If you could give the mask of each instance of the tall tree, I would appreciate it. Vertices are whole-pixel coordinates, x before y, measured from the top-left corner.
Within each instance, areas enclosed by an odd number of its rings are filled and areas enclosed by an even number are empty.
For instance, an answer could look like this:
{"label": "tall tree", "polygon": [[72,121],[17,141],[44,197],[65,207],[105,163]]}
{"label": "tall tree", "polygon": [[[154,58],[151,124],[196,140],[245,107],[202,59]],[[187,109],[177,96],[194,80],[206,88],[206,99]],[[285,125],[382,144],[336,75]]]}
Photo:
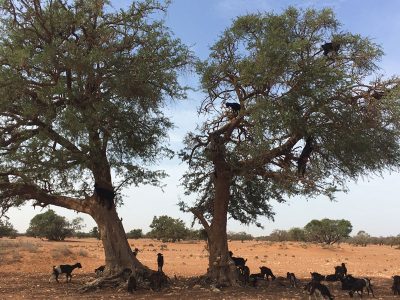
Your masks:
{"label": "tall tree", "polygon": [[132,254],[116,209],[117,196],[122,187],[132,184],[158,184],[165,172],[150,170],[150,166],[160,158],[171,154],[165,145],[168,130],[172,124],[163,114],[161,109],[168,98],[177,99],[184,96],[185,90],[178,82],[178,72],[189,63],[191,54],[181,42],[173,37],[162,21],[157,19],[166,8],[155,0],[134,1],[126,10],[114,11],[107,0],[7,0],[1,1],[0,76],[0,151],[2,159],[0,163],[0,205],[4,214],[10,207],[24,204],[29,200],[40,206],[54,205],[89,214],[97,223],[105,251],[107,271],[118,272],[122,268],[143,267]]}
{"label": "tall tree", "polygon": [[188,134],[185,140],[186,148],[181,152],[182,159],[188,163],[189,169],[182,181],[187,194],[194,193],[199,196],[194,204],[182,203],[182,209],[193,212],[207,231],[210,251],[208,275],[222,284],[234,284],[236,279],[234,266],[228,255],[226,228],[228,215],[246,224],[253,223],[261,226],[256,217],[261,216],[273,217],[271,200],[283,201],[294,195],[316,196],[321,194],[333,198],[335,192],[346,188],[346,183],[363,175],[398,167],[400,157],[399,140],[399,127],[400,115],[398,78],[385,80],[376,73],[378,69],[376,64],[382,54],[381,48],[368,39],[342,30],[332,11],[328,9],[320,10],[308,9],[303,11],[290,7],[281,14],[268,13],[247,15],[237,18],[212,47],[209,58],[198,65],[203,90],[207,94],[199,110],[205,114],[207,119],[197,131]]}

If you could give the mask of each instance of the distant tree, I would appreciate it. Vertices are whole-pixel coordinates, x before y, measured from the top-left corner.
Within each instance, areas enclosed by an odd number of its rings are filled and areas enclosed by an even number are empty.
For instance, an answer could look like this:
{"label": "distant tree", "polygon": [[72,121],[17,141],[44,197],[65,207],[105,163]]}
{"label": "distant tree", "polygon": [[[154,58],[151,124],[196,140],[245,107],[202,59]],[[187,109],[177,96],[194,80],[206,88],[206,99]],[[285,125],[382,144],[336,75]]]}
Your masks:
{"label": "distant tree", "polygon": [[367,233],[364,231],[362,230],[358,232],[357,235],[356,235],[350,239],[350,242],[356,245],[363,246],[365,247],[370,242],[371,236]]}
{"label": "distant tree", "polygon": [[133,229],[127,233],[127,238],[134,239],[138,239],[143,237],[143,234],[142,229]]}
{"label": "distant tree", "polygon": [[352,226],[350,221],[342,219],[343,220],[333,220],[325,218],[321,220],[312,220],[304,227],[308,240],[328,244],[332,244],[340,242],[343,239],[348,238],[352,230]]}
{"label": "distant tree", "polygon": [[272,231],[272,232],[269,236],[268,240],[273,241],[280,241],[278,242],[284,241],[288,241],[289,239],[289,235],[287,231],[283,230],[280,230],[276,229]]}
{"label": "distant tree", "polygon": [[188,229],[188,233],[187,234],[186,239],[195,240],[207,240],[207,231],[206,233],[205,229],[197,229],[199,230]]}
{"label": "distant tree", "polygon": [[17,230],[15,230],[13,226],[9,221],[5,220],[4,221],[0,219],[0,238],[4,236],[9,237],[15,237],[17,234]]}
{"label": "distant tree", "polygon": [[158,217],[154,216],[152,223],[150,225],[151,230],[148,234],[149,237],[155,238],[159,240],[165,241],[169,241],[176,242],[174,241],[185,239],[188,233],[188,230],[182,220],[173,218],[165,215]]}
{"label": "distant tree", "polygon": [[288,236],[289,240],[294,241],[306,241],[306,234],[304,230],[304,229],[296,227],[292,228],[288,231]]}
{"label": "distant tree", "polygon": [[247,232],[228,232],[228,239],[231,240],[239,240],[243,242],[243,241],[248,240],[252,240],[255,238],[250,234],[245,233]]}
{"label": "distant tree", "polygon": [[49,239],[47,240],[52,240],[59,241],[64,240],[66,237],[71,236],[75,233],[76,229],[80,229],[82,226],[80,223],[82,222],[82,218],[76,218],[70,223],[66,218],[62,216],[57,215],[53,210],[49,209],[46,213],[39,214],[32,218],[30,225],[27,231],[27,236],[42,237]]}
{"label": "distant tree", "polygon": [[100,240],[100,233],[97,226],[95,226],[95,228],[94,226],[90,232],[89,232],[91,237],[98,238],[96,239]]}

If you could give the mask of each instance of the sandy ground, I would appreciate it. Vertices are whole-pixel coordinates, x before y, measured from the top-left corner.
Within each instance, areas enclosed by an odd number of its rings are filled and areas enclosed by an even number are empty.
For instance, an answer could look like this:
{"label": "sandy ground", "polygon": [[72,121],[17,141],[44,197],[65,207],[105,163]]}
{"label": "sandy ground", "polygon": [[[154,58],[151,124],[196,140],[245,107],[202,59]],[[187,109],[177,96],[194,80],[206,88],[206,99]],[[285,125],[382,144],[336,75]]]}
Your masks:
{"label": "sandy ground", "polygon": [[[77,291],[79,287],[95,278],[94,269],[104,263],[104,255],[101,242],[95,239],[72,239],[62,242],[50,242],[32,238],[20,237],[16,239],[0,238],[0,299],[55,299],[170,299],[309,299],[302,289],[290,288],[286,281],[262,282],[258,287],[227,288],[217,293],[201,287],[187,288],[182,283],[160,292],[140,290],[132,295],[123,290],[104,290],[82,294]],[[400,296],[394,296],[390,290],[391,276],[400,274],[400,250],[386,246],[355,247],[345,244],[326,248],[319,245],[300,243],[276,243],[259,241],[233,242],[229,245],[235,256],[245,257],[252,273],[259,273],[259,266],[269,266],[276,276],[285,276],[286,272],[294,272],[303,284],[310,279],[310,273],[315,271],[325,275],[334,273],[334,267],[342,262],[346,263],[349,273],[355,276],[364,276],[372,278],[375,294],[377,299],[396,298],[400,300]],[[169,277],[185,278],[202,275],[206,272],[208,261],[205,243],[200,241],[172,243],[163,243],[152,239],[128,240],[132,248],[139,248],[138,258],[146,265],[155,270],[157,252],[162,252],[165,260],[164,271]],[[79,261],[84,268],[74,270],[72,282],[67,284],[63,274],[59,284],[49,280],[53,264],[73,264]],[[340,290],[340,282],[327,283],[336,299],[349,299],[348,294]]]}

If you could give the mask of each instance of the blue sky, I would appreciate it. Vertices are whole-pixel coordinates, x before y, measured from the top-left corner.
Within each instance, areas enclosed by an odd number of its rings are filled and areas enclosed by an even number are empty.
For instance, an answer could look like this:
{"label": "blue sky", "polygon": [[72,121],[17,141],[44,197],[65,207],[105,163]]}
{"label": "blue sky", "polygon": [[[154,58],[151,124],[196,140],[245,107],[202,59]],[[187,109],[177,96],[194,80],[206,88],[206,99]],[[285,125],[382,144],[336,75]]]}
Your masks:
{"label": "blue sky", "polygon": [[[278,13],[290,5],[303,8],[311,7],[316,8],[329,7],[333,9],[344,30],[367,36],[383,47],[385,55],[380,63],[381,72],[387,76],[400,74],[400,1],[394,0],[328,0],[324,1],[312,0],[301,1],[281,0],[174,0],[169,8],[166,17],[166,22],[177,37],[187,44],[198,57],[204,59],[208,56],[209,48],[236,16],[255,12],[272,11]],[[295,198],[286,203],[274,205],[276,214],[274,222],[261,218],[264,229],[260,229],[253,226],[244,226],[232,220],[228,223],[228,231],[245,231],[254,235],[267,235],[274,229],[288,229],[292,227],[303,227],[309,220],[325,218],[350,220],[353,225],[353,234],[360,230],[364,230],[373,235],[400,235],[400,207],[397,202],[400,197],[400,173],[386,173],[381,176],[375,176],[368,178],[360,178],[358,182],[349,182],[349,193],[338,193],[335,203],[323,197],[315,199]],[[190,226],[192,215],[180,212],[176,204],[180,200],[191,201],[183,193],[179,181],[186,167],[176,159],[169,161],[163,161],[157,168],[166,170],[170,176],[164,181],[165,187],[163,191],[157,188],[147,186],[133,187],[125,191],[124,196],[125,205],[118,209],[126,231],[136,228],[142,228],[146,233],[154,216],[167,215],[182,219]],[[176,150],[182,148],[182,139],[186,132],[194,129],[198,121],[196,109],[204,95],[199,92],[190,92],[187,100],[171,103],[166,112],[177,126],[170,134],[171,147]],[[9,214],[11,223],[22,233],[26,230],[32,217],[42,211],[26,206],[20,209],[13,209]],[[69,219],[79,216],[83,217],[87,226],[85,230],[90,230],[95,224],[91,217],[63,209],[51,207]],[[192,74],[187,73],[182,76],[182,82],[198,89],[198,79]],[[125,6],[128,1],[118,1],[111,1],[116,8]]]}

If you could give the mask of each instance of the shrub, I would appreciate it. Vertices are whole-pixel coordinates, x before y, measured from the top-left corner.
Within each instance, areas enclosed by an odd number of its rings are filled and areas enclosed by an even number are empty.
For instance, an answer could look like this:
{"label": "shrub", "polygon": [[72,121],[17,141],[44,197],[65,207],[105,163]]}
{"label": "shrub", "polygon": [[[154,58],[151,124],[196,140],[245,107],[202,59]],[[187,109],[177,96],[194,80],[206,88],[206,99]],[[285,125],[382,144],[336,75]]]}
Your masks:
{"label": "shrub", "polygon": [[148,234],[149,237],[158,239],[164,242],[170,241],[174,242],[178,240],[181,240],[186,238],[188,234],[188,230],[182,220],[169,217],[169,216],[164,215],[159,217],[154,217],[152,222],[150,225],[151,230]]}
{"label": "shrub", "polygon": [[56,214],[53,210],[49,209],[47,212],[37,215],[30,220],[30,225],[27,231],[27,235],[37,237],[44,237],[50,240],[60,241],[65,239],[68,236],[72,236],[76,230],[82,227],[80,224],[82,222],[82,218],[75,218],[72,222],[68,222],[65,217],[60,216]]}
{"label": "shrub", "polygon": [[17,231],[14,229],[12,224],[6,220],[1,220],[0,218],[0,238],[4,236],[7,237],[15,238],[17,235]]}
{"label": "shrub", "polygon": [[133,229],[126,234],[127,238],[134,239],[138,239],[143,237],[143,234],[142,229]]}

